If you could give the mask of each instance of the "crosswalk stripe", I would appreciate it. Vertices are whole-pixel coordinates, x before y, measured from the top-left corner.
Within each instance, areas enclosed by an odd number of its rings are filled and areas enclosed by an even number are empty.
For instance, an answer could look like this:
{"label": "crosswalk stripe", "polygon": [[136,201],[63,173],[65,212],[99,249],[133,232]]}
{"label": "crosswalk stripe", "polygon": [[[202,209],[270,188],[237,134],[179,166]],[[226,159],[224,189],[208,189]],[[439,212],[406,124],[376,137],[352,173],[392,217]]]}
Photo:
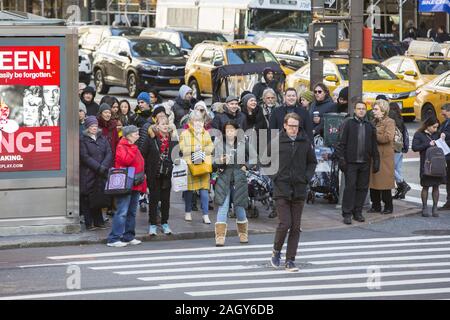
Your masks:
{"label": "crosswalk stripe", "polygon": [[450,293],[450,288],[437,288],[435,289],[425,289],[405,290],[385,291],[363,292],[346,293],[328,294],[303,295],[283,296],[277,296],[258,298],[242,299],[245,300],[305,300],[334,299],[369,298],[394,297],[407,296],[422,295],[441,294],[445,294]]}
{"label": "crosswalk stripe", "polygon": [[[335,247],[313,248],[305,248],[299,247],[299,252],[323,251],[344,250],[370,249],[381,248],[403,247],[414,246],[446,245],[450,245],[450,242],[446,241],[439,241],[437,242],[431,242],[409,243],[402,243],[375,245],[349,246]],[[141,268],[146,267],[169,266],[174,265],[175,262],[166,262],[168,263],[144,264],[120,265],[118,267],[117,265],[101,267],[94,267],[90,269],[97,270],[107,270],[124,269]],[[192,261],[184,262],[175,264],[176,265],[190,264],[201,263],[208,263],[225,262],[228,260],[203,260],[198,262]],[[247,261],[245,258],[240,261]]]}
{"label": "crosswalk stripe", "polygon": [[253,265],[248,266],[242,265],[233,265],[229,266],[209,267],[191,267],[187,268],[165,269],[154,269],[150,270],[130,271],[114,272],[115,274],[124,275],[128,275],[145,274],[149,273],[153,274],[166,273],[191,272],[206,271],[232,270],[247,269],[252,269],[261,268],[261,266]]}
{"label": "crosswalk stripe", "polygon": [[413,256],[381,257],[373,257],[369,258],[351,259],[333,260],[317,261],[313,261],[313,263],[318,265],[335,264],[339,263],[340,264],[346,264],[366,262],[374,262],[376,261],[381,262],[394,260],[395,261],[406,261],[417,260],[440,259],[446,259],[450,258],[450,254],[446,254],[442,255],[417,255]]}
{"label": "crosswalk stripe", "polygon": [[[272,287],[262,287],[252,288],[234,289],[218,290],[200,291],[184,292],[190,296],[199,297],[238,294],[249,294],[269,292],[288,291],[313,290],[328,289],[326,290],[337,289],[362,288],[368,288],[368,282],[364,282],[362,283],[335,284],[313,285],[292,286]],[[384,281],[380,284],[384,287],[389,286],[398,286],[409,285],[426,284],[450,282],[450,278],[446,277],[447,278],[434,278],[420,279],[406,280]]]}
{"label": "crosswalk stripe", "polygon": [[[86,261],[75,261],[50,265],[34,265],[37,266],[53,266],[76,265],[80,265],[103,264],[108,263],[131,262],[145,261],[162,260],[172,260],[191,259],[206,258],[229,257],[241,256],[270,255],[272,251],[258,251],[254,252],[231,252],[212,254],[182,255],[150,257],[139,258],[123,259],[113,259]],[[302,258],[306,259],[330,257],[351,256],[370,255],[393,254],[428,252],[450,251],[450,247],[446,248],[428,248],[422,249],[400,250],[369,251],[363,252],[339,252],[323,254],[307,255],[302,256]]]}
{"label": "crosswalk stripe", "polygon": [[[90,254],[55,256],[49,256],[48,259],[53,260],[84,259],[106,257],[134,255],[159,254],[174,253],[205,251],[216,251],[239,250],[245,250],[249,248],[267,248],[273,246],[268,244],[269,245],[253,245],[230,247],[212,247],[190,248],[178,249],[156,250],[128,251],[120,251]],[[395,241],[403,242],[442,239],[450,239],[450,236],[416,236],[412,237],[402,237],[362,239],[341,240],[319,241],[301,242],[299,246],[315,246],[320,245],[343,244],[365,243],[384,242],[397,242]]]}
{"label": "crosswalk stripe", "polygon": [[[162,284],[158,285],[163,289],[175,289],[186,288],[203,287],[220,286],[243,285],[259,284],[282,283],[308,282],[319,281],[339,280],[362,279],[366,279],[371,276],[366,273],[362,273],[358,274],[352,274],[334,275],[320,276],[279,278],[265,279],[246,279],[244,283],[242,280],[209,281],[207,282],[190,282],[184,283]],[[450,274],[450,270],[430,270],[412,271],[390,272],[384,272],[380,273],[380,277],[384,279],[388,277],[408,276],[417,275]],[[202,291],[206,293],[211,291]],[[217,292],[221,290],[213,290]]]}
{"label": "crosswalk stripe", "polygon": [[[389,265],[367,265],[363,266],[341,267],[318,268],[312,269],[300,269],[299,273],[320,273],[340,271],[347,271],[366,270],[373,267],[379,268],[379,270],[390,269],[416,268],[431,267],[437,267],[450,266],[450,263],[424,263],[422,264],[411,264]],[[242,272],[235,273],[205,274],[193,274],[189,275],[189,279],[206,279],[219,278],[242,277],[248,277],[253,276],[257,277],[264,276],[281,276],[290,278],[295,276],[295,273],[287,273],[283,270],[274,270],[270,271]],[[148,282],[155,281],[184,280],[186,280],[186,275],[176,275],[174,276],[166,276],[142,277],[137,279]],[[450,269],[445,271],[450,273]]]}

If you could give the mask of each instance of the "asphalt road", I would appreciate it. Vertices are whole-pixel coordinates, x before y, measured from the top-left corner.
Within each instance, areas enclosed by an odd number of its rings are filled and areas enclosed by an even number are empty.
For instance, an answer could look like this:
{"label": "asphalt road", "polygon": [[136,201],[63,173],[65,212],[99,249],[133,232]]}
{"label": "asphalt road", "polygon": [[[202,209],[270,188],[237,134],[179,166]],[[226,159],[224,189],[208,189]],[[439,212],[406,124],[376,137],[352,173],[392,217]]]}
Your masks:
{"label": "asphalt road", "polygon": [[363,226],[332,230],[303,232],[296,262],[301,268],[300,272],[288,272],[283,269],[275,270],[269,265],[273,235],[250,236],[250,244],[240,245],[236,237],[228,238],[225,248],[216,248],[212,239],[148,242],[132,248],[110,248],[103,245],[5,250],[0,253],[0,299],[146,299],[153,300],[282,299],[450,299],[450,212],[438,218],[423,218],[419,216],[411,216]]}

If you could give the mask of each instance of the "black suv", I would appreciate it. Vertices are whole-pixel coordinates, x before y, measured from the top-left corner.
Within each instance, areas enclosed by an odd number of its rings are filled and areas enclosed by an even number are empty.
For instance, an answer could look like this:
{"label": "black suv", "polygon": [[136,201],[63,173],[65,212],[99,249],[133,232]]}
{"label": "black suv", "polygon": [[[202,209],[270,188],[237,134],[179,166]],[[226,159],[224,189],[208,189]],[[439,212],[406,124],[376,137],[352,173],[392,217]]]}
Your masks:
{"label": "black suv", "polygon": [[116,26],[118,27],[108,26],[91,25],[89,26],[83,26],[79,28],[79,33],[80,35],[78,43],[79,43],[79,48],[84,50],[88,54],[91,64],[93,61],[93,54],[97,49],[103,40],[111,36],[138,36],[144,28],[140,27],[136,27]]}
{"label": "black suv", "polygon": [[170,42],[160,39],[153,38],[125,37],[111,37],[104,40],[94,55],[93,72],[94,70],[94,80],[98,93],[104,94],[108,92],[110,86],[119,86],[128,88],[130,97],[136,97],[140,91],[152,88],[158,90],[177,90],[184,82],[184,71],[186,60],[181,52]]}

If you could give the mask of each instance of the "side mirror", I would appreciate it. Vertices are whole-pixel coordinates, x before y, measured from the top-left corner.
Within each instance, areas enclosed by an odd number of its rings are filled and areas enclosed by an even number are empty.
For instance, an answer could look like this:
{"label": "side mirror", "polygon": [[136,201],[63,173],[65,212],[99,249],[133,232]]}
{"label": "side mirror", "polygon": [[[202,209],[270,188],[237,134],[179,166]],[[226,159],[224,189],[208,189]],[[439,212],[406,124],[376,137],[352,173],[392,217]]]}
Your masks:
{"label": "side mirror", "polygon": [[215,61],[213,65],[216,67],[222,66],[223,64],[223,62],[221,61]]}
{"label": "side mirror", "polygon": [[121,51],[117,54],[120,56],[127,57],[129,57],[129,54],[125,51]]}
{"label": "side mirror", "polygon": [[337,82],[335,83],[339,82],[339,81],[336,75],[327,75],[324,79],[326,80],[324,81],[333,82]]}
{"label": "side mirror", "polygon": [[417,75],[417,73],[416,72],[411,70],[408,70],[404,72],[404,75],[409,76],[416,77]]}
{"label": "side mirror", "polygon": [[396,74],[396,75],[399,79],[404,80],[404,75],[402,74]]}

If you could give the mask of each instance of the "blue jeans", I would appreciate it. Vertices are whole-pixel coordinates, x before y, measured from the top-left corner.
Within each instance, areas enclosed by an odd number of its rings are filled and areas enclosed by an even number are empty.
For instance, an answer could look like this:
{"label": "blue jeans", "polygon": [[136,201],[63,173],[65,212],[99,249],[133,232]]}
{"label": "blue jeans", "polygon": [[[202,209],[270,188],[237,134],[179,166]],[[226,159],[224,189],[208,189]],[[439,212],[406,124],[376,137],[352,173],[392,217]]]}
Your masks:
{"label": "blue jeans", "polygon": [[402,176],[402,167],[403,157],[403,153],[395,153],[394,161],[395,167],[394,173],[395,177],[395,181],[398,183],[404,181],[404,179]]}
{"label": "blue jeans", "polygon": [[[217,222],[223,223],[227,222],[229,207],[230,202],[230,198],[231,192],[229,192],[223,204],[219,207],[217,215]],[[234,209],[236,214],[237,220],[237,221],[242,222],[243,222],[247,221],[246,212],[244,208],[239,206],[235,206]]]}
{"label": "blue jeans", "polygon": [[[208,215],[209,195],[209,190],[204,189],[200,189],[202,190],[199,190],[200,194],[200,198],[202,211],[203,215]],[[185,191],[184,194],[185,208],[185,212],[188,213],[192,212],[192,203],[193,195],[194,191]]]}
{"label": "blue jeans", "polygon": [[117,209],[114,215],[112,224],[112,228],[111,232],[108,237],[107,242],[109,243],[113,243],[118,241],[129,242],[135,239],[135,235],[136,213],[138,205],[139,199],[139,192],[133,190],[131,194],[118,196],[116,197]]}

